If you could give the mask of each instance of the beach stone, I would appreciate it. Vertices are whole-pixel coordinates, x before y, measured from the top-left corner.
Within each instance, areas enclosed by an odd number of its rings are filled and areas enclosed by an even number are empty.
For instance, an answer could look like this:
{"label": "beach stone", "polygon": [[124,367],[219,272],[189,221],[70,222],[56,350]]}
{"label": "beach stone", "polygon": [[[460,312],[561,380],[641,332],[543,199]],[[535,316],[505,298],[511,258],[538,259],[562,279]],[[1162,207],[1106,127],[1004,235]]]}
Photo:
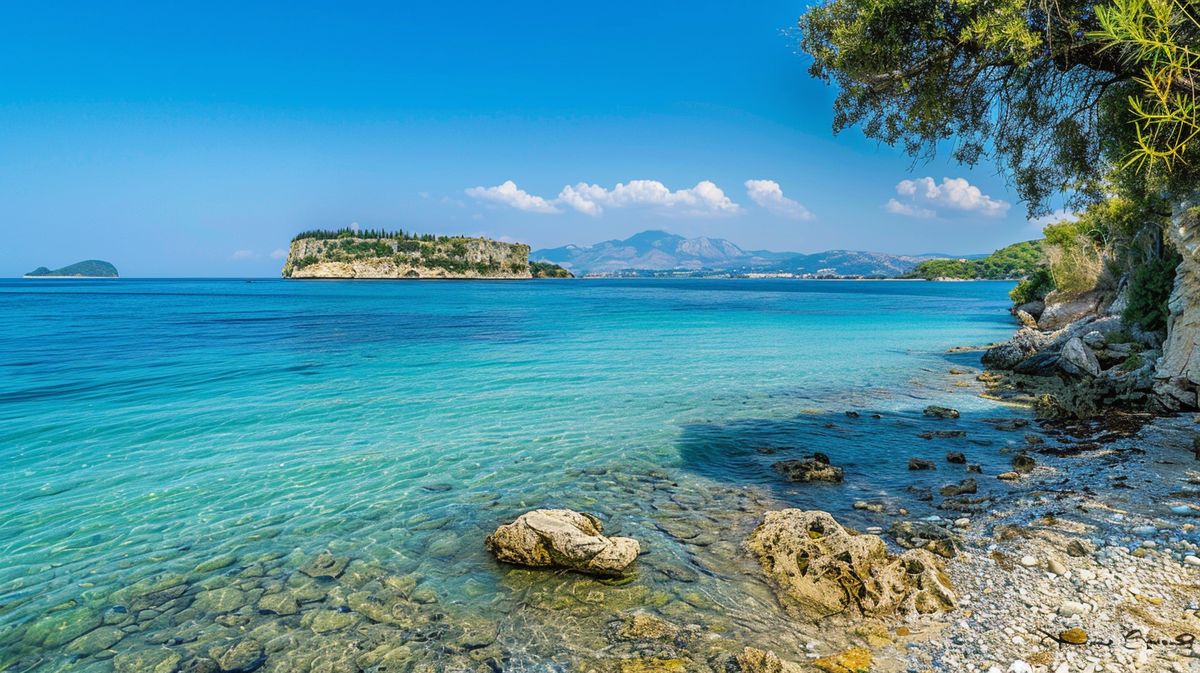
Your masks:
{"label": "beach stone", "polygon": [[951,531],[932,522],[924,521],[898,521],[891,526],[889,533],[899,546],[909,549],[919,548],[928,550],[944,558],[955,558],[963,541]]}
{"label": "beach stone", "polygon": [[735,658],[736,669],[737,673],[799,673],[802,669],[796,665],[789,662],[782,661],[773,651],[766,651],[751,647],[745,647]]}
{"label": "beach stone", "polygon": [[249,673],[259,668],[267,659],[262,645],[254,639],[244,638],[227,645],[219,645],[209,649],[209,655],[216,663],[223,673]]}
{"label": "beach stone", "polygon": [[976,480],[972,478],[967,478],[956,484],[945,485],[939,489],[939,494],[944,497],[950,497],[977,493],[978,488]]}
{"label": "beach stone", "polygon": [[926,416],[945,419],[956,419],[960,417],[960,412],[955,409],[943,406],[935,405],[930,405],[925,408],[923,413]]}
{"label": "beach stone", "polygon": [[1061,562],[1052,558],[1047,560],[1046,567],[1047,570],[1055,575],[1062,576],[1067,574],[1067,569]]}
{"label": "beach stone", "polygon": [[113,659],[113,665],[116,673],[173,673],[181,660],[180,654],[165,648],[150,648],[147,649],[119,654]]}
{"label": "beach stone", "polygon": [[197,610],[203,613],[219,613],[232,612],[245,604],[245,593],[234,587],[223,587],[204,591],[196,595],[192,606]]}
{"label": "beach stone", "polygon": [[1034,567],[1038,565],[1037,559],[1033,556],[1029,555],[1024,555],[1020,560],[1021,565],[1025,567]]}
{"label": "beach stone", "polygon": [[299,611],[299,605],[294,595],[289,592],[285,591],[272,594],[267,594],[261,597],[258,603],[258,608],[260,612],[265,613],[286,616],[297,614]]}
{"label": "beach stone", "polygon": [[936,465],[931,461],[918,458],[910,458],[908,462],[908,469],[912,471],[927,470],[936,470]]}
{"label": "beach stone", "polygon": [[624,640],[654,640],[673,639],[679,632],[678,628],[669,622],[648,613],[639,611],[630,616],[623,621],[616,633],[617,638]]}
{"label": "beach stone", "polygon": [[193,657],[183,662],[178,668],[178,673],[220,673],[220,668],[216,662],[209,658],[205,657]]}
{"label": "beach stone", "polygon": [[1037,463],[1034,458],[1024,453],[1014,455],[1012,462],[1013,470],[1019,473],[1031,473]]}
{"label": "beach stone", "polygon": [[816,659],[811,663],[818,669],[827,673],[862,673],[870,670],[872,663],[872,656],[870,651],[864,648],[856,647],[835,655]]}
{"label": "beach stone", "polygon": [[125,637],[126,633],[118,627],[112,626],[101,626],[71,641],[64,650],[68,654],[75,654],[85,656],[91,656],[104,650],[109,649]]}
{"label": "beach stone", "polygon": [[352,611],[345,611],[333,609],[321,609],[306,612],[301,619],[301,625],[312,630],[317,633],[328,633],[343,630],[355,624],[360,619],[359,615]]}
{"label": "beach stone", "polygon": [[966,457],[964,453],[960,452],[948,452],[946,455],[946,462],[953,464],[966,464]]}
{"label": "beach stone", "polygon": [[334,579],[341,575],[349,562],[349,558],[341,557],[336,557],[330,552],[326,550],[313,557],[300,568],[300,572],[315,579]]}
{"label": "beach stone", "polygon": [[857,533],[843,527],[827,512],[789,509],[769,512],[747,540],[747,545],[774,584],[788,610],[814,622],[832,614],[859,614],[872,618],[912,612],[929,613],[950,609],[956,604],[954,593],[937,557],[925,550],[911,549],[898,556],[890,554],[884,541],[878,536]]}
{"label": "beach stone", "polygon": [[229,554],[224,554],[198,564],[194,569],[194,573],[202,574],[211,572],[225,568],[236,562],[236,556]]}
{"label": "beach stone", "polygon": [[1066,546],[1065,550],[1068,555],[1074,557],[1086,557],[1093,553],[1093,549],[1091,543],[1078,539],[1072,539]]}
{"label": "beach stone", "polygon": [[1090,607],[1086,604],[1075,601],[1064,601],[1060,606],[1057,611],[1060,616],[1068,618],[1084,615],[1090,612]]}
{"label": "beach stone", "polygon": [[1184,564],[1195,567],[1200,567],[1200,557],[1193,555],[1186,555],[1183,560]]}
{"label": "beach stone", "polygon": [[605,575],[620,575],[636,560],[640,549],[639,543],[631,538],[602,536],[602,524],[596,517],[570,510],[539,509],[523,514],[510,524],[501,525],[485,539],[485,546],[499,561],[533,567],[564,567],[588,574]]}
{"label": "beach stone", "polygon": [[85,606],[73,609],[51,612],[32,623],[25,632],[23,639],[27,644],[49,648],[58,647],[76,639],[101,625],[103,617],[97,612]]}
{"label": "beach stone", "polygon": [[808,459],[778,461],[771,466],[789,481],[796,482],[806,482],[821,481],[835,483],[841,483],[844,478],[843,468],[830,465],[826,456],[824,461],[817,456],[823,456],[823,453]]}

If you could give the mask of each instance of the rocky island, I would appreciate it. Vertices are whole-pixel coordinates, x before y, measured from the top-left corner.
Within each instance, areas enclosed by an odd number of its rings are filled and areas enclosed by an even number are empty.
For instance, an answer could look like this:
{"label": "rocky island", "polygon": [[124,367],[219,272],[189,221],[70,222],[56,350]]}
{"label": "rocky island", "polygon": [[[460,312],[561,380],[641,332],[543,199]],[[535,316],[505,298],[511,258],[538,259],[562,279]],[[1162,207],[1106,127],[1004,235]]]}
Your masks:
{"label": "rocky island", "polygon": [[118,272],[115,266],[108,262],[99,260],[86,260],[54,270],[49,269],[43,266],[31,271],[24,275],[25,278],[118,278]]}
{"label": "rocky island", "polygon": [[420,235],[402,231],[391,232],[371,230],[342,229],[304,232],[293,238],[282,272],[284,278],[311,278],[410,279],[433,278],[490,279],[528,279],[534,277],[529,260],[530,246],[519,243],[509,243],[476,237]]}

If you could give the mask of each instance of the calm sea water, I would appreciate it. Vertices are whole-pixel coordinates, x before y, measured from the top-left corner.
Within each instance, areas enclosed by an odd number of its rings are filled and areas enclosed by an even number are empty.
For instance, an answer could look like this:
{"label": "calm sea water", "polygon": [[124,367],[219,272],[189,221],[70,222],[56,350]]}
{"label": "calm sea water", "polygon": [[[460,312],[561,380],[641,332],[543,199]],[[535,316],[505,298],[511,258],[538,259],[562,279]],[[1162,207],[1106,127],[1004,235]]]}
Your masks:
{"label": "calm sea water", "polygon": [[[576,657],[567,640],[632,606],[681,613],[683,605],[748,642],[778,637],[777,610],[738,543],[764,508],[786,505],[826,509],[856,525],[887,525],[886,517],[850,509],[855,499],[880,498],[922,511],[902,490],[911,483],[935,486],[963,475],[908,473],[909,456],[940,459],[949,447],[992,469],[1013,439],[979,421],[984,417],[1019,413],[979,397],[972,375],[950,375],[950,368],[977,366],[977,354],[947,356],[947,347],[1001,340],[1011,334],[1006,283],[660,280],[492,282],[330,282],[201,280],[9,281],[0,284],[0,670],[122,670],[120,653],[169,650],[184,664],[232,638],[306,632],[328,647],[365,637],[366,626],[321,631],[303,620],[309,609],[349,610],[335,591],[303,601],[299,615],[268,615],[255,600],[298,578],[296,568],[322,549],[416,583],[425,591],[413,610],[442,610],[427,621],[452,624],[419,640],[407,631],[415,662],[479,652],[480,646],[448,647],[459,615],[487,621],[491,648],[507,670],[553,666]],[[481,538],[498,524],[539,505],[568,507],[598,513],[611,531],[639,538],[646,551],[633,582],[607,585],[572,604],[587,578],[503,568],[485,554]],[[848,471],[841,486],[794,485],[779,481],[771,462],[823,450]],[[128,590],[168,575],[182,576],[187,593],[138,610]],[[264,670],[327,670],[289,660],[309,644],[302,640],[267,653]],[[932,402],[960,408],[965,417],[952,425],[933,425],[920,411]],[[241,593],[215,609],[188,599],[226,585]],[[937,426],[969,429],[966,440],[925,441],[916,433]],[[104,624],[113,629],[88,647],[69,643]]]}

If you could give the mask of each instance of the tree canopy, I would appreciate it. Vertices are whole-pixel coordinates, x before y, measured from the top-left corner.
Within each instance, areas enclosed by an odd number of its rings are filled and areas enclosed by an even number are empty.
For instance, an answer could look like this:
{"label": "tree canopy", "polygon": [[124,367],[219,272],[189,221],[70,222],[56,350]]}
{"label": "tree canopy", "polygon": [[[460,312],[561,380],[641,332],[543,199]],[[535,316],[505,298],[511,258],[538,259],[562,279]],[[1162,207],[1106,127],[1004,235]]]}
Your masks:
{"label": "tree canopy", "polygon": [[1032,3],[1015,0],[830,0],[812,7],[801,19],[802,47],[812,58],[811,74],[838,87],[834,113],[835,132],[858,125],[868,137],[901,147],[916,158],[930,158],[944,141],[953,141],[953,157],[969,166],[991,156],[1008,165],[1017,190],[1033,214],[1046,213],[1051,195],[1066,193],[1083,202],[1103,199],[1111,168],[1126,166],[1141,147],[1143,160],[1136,163],[1139,190],[1187,183],[1193,160],[1187,121],[1194,117],[1193,46],[1198,32],[1190,14],[1193,0],[1114,0],[1113,4],[1084,0]]}

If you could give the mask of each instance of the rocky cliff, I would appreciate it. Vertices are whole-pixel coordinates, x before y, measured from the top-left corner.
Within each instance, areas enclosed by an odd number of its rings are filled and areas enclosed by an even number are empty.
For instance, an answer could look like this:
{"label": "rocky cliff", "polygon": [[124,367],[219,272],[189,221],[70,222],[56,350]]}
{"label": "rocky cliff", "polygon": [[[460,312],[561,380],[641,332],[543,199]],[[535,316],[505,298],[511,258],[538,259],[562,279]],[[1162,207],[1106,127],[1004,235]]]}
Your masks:
{"label": "rocky cliff", "polygon": [[361,237],[343,234],[334,237],[300,236],[292,242],[282,273],[286,278],[349,278],[372,279],[462,278],[523,279],[532,278],[528,258],[530,250],[528,245],[507,243],[481,238],[451,237]]}
{"label": "rocky cliff", "polygon": [[1173,245],[1182,256],[1170,298],[1167,337],[1163,347],[1163,354],[1158,361],[1155,376],[1157,380],[1156,390],[1163,398],[1180,406],[1194,408],[1198,406],[1197,391],[1200,386],[1200,194],[1176,207],[1169,233]]}

